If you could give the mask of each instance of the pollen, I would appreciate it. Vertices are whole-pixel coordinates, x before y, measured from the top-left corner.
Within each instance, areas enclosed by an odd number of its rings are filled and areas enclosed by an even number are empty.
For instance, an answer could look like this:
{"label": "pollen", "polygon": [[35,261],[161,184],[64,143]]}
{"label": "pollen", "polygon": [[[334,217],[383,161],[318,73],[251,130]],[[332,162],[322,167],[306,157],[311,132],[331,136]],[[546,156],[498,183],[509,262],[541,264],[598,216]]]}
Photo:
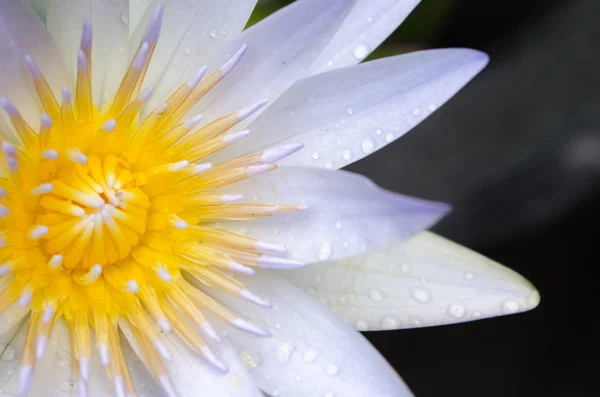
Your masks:
{"label": "pollen", "polygon": [[209,286],[265,308],[270,304],[233,277],[230,272],[252,274],[259,268],[296,268],[305,264],[287,258],[285,247],[264,242],[215,226],[215,222],[248,220],[275,215],[279,212],[303,210],[299,207],[246,201],[242,195],[223,193],[225,187],[276,168],[276,162],[300,149],[303,145],[285,145],[218,164],[210,163],[210,155],[249,135],[250,131],[233,128],[267,104],[263,101],[210,121],[190,112],[196,103],[235,67],[247,49],[244,45],[219,69],[211,72],[201,67],[158,108],[147,112],[143,107],[152,94],[152,87],[143,87],[143,81],[161,30],[162,8],[158,6],[114,98],[99,108],[92,102],[92,25],[84,23],[80,48],[77,54],[77,77],[74,91],[65,86],[57,99],[32,56],[23,58],[44,111],[37,126],[30,126],[9,99],[0,97],[0,104],[10,118],[13,130],[0,132],[2,143],[0,178],[0,313],[17,304],[31,309],[19,378],[21,394],[26,392],[34,375],[36,362],[42,359],[55,322],[61,317],[68,321],[80,395],[87,395],[91,349],[96,348],[118,395],[136,395],[119,342],[119,324],[127,324],[137,341],[141,358],[168,396],[174,390],[163,363],[171,355],[162,340],[162,333],[174,332],[195,352],[221,372],[228,369],[210,349],[208,341],[220,342],[220,337],[207,318],[215,318],[239,329],[263,337],[269,333],[217,301],[201,286]]}

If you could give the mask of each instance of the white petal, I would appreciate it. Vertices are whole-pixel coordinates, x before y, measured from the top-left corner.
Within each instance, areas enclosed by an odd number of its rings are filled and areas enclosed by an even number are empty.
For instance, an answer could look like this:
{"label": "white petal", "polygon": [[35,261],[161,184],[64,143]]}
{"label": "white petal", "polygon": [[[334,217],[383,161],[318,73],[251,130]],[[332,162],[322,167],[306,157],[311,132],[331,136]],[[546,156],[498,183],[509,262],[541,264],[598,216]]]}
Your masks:
{"label": "white petal", "polygon": [[424,232],[411,239],[362,256],[313,266],[298,270],[282,272],[282,276],[312,295],[361,331],[420,327],[468,321],[525,311],[536,307],[539,302],[539,293],[527,280],[513,271],[485,257],[430,232]]}
{"label": "white petal", "polygon": [[363,60],[383,42],[405,19],[415,7],[419,4],[420,0],[357,0],[352,10],[328,45],[315,62],[312,68],[312,74],[357,64]]}
{"label": "white petal", "polygon": [[450,209],[447,205],[408,197],[381,189],[366,178],[349,172],[283,167],[270,173],[258,176],[232,187],[232,191],[265,203],[307,205],[307,209],[291,213],[281,213],[251,222],[233,222],[220,225],[231,229],[247,228],[247,234],[266,242],[286,245],[291,258],[307,262],[330,260],[355,255],[405,239],[432,225]]}
{"label": "white petal", "polygon": [[[248,46],[248,50],[234,70],[207,95],[198,106],[209,120],[229,112],[238,110],[264,99],[274,100],[296,81],[308,75],[310,66],[329,41],[351,7],[352,0],[305,0],[296,2],[282,9],[245,31],[226,46],[211,66],[217,67],[246,42]],[[237,127],[243,130],[244,122]]]}
{"label": "white petal", "polygon": [[[41,109],[30,74],[24,62],[24,55],[30,55],[38,64],[55,93],[59,93],[61,85],[65,83],[66,79],[63,72],[63,68],[58,51],[50,34],[35,12],[23,1],[0,1],[0,96],[5,96],[15,104],[23,116],[33,127],[37,128]],[[0,110],[0,119],[7,120],[4,110]],[[3,121],[1,127],[6,128],[7,123]]]}
{"label": "white petal", "polygon": [[301,154],[284,160],[282,164],[338,169],[358,160],[387,145],[413,128],[449,99],[486,65],[488,57],[481,52],[465,49],[444,49],[424,51],[383,59],[310,77],[295,84],[248,127],[253,131],[252,140],[236,144],[215,156],[214,161],[230,158],[269,146],[301,141],[306,146]]}
{"label": "white petal", "polygon": [[[221,397],[225,396],[236,397],[262,397],[243,365],[229,343],[224,339],[220,345],[210,347],[220,360],[228,366],[229,370],[226,374],[218,372],[208,365],[206,361],[189,350],[174,333],[164,335],[163,339],[172,357],[171,361],[165,362],[166,367],[178,396],[183,397],[194,397],[200,395],[208,397]],[[137,385],[146,384],[143,394],[152,395],[161,395],[159,387],[144,367],[142,363],[134,358],[134,351],[128,349],[124,352],[129,365],[133,381]],[[132,337],[131,332],[126,324],[121,323],[121,329],[132,346],[133,350],[137,349],[137,343]]]}
{"label": "white petal", "polygon": [[132,37],[130,44],[133,50],[137,49],[140,39],[155,8],[159,3],[164,5],[164,11],[163,28],[144,84],[155,86],[155,94],[149,104],[150,109],[162,102],[178,86],[188,79],[201,67],[206,63],[216,49],[222,48],[224,42],[238,35],[244,27],[256,3],[256,0],[207,0],[201,1],[179,0],[156,0],[147,9]]}
{"label": "white petal", "polygon": [[27,308],[17,304],[13,304],[3,312],[0,315],[0,337],[6,333],[11,331],[16,325],[20,323],[25,316],[29,313],[29,308]]}
{"label": "white petal", "polygon": [[92,50],[93,98],[96,105],[101,105],[115,93],[128,66],[129,58],[128,48],[129,34],[129,0],[48,0],[47,9],[47,22],[48,28],[59,46],[70,80],[74,84],[76,77],[77,52],[79,48],[84,20],[89,19],[93,28]]}
{"label": "white petal", "polygon": [[138,26],[143,16],[148,8],[152,2],[152,0],[129,0],[130,4],[129,9],[130,9],[129,28],[130,37],[132,35]]}
{"label": "white petal", "polygon": [[251,370],[251,374],[260,388],[270,395],[302,397],[323,396],[404,396],[412,395],[400,378],[375,349],[357,332],[300,290],[271,273],[261,272],[252,276],[239,278],[249,289],[258,291],[273,304],[272,309],[265,309],[219,294],[219,299],[225,300],[232,308],[255,320],[274,335],[269,338],[258,338],[236,330],[230,331],[229,338]]}

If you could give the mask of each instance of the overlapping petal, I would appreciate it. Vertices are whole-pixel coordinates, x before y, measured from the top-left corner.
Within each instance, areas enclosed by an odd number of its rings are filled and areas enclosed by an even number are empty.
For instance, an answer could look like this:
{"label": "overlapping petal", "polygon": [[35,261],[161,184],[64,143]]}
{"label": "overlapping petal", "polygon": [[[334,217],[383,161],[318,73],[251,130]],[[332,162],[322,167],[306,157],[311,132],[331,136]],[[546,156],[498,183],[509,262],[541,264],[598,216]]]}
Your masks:
{"label": "overlapping petal", "polygon": [[462,322],[520,312],[532,309],[538,304],[540,298],[536,289],[525,279],[515,272],[481,255],[430,232],[424,232],[411,239],[365,255],[348,259],[309,266],[303,269],[282,273],[283,277],[312,295],[360,331],[419,327]]}
{"label": "overlapping petal", "polygon": [[311,68],[312,75],[325,71],[354,65],[362,61],[386,39],[404,20],[418,4],[421,0],[357,0],[353,8],[335,35]]}
{"label": "overlapping petal", "polygon": [[248,127],[254,132],[252,141],[240,143],[218,154],[217,159],[231,158],[269,146],[291,142],[302,142],[306,147],[301,154],[285,160],[284,164],[338,169],[360,159],[385,146],[409,131],[455,94],[487,64],[488,56],[478,51],[464,49],[444,49],[417,52],[383,59],[310,77],[296,83]]}
{"label": "overlapping petal", "polygon": [[240,278],[249,288],[260,292],[271,301],[272,309],[261,308],[220,295],[220,299],[228,300],[233,308],[257,320],[274,335],[270,338],[258,338],[236,331],[229,333],[229,339],[251,369],[251,375],[259,387],[270,395],[302,397],[323,396],[410,396],[410,391],[394,371],[374,348],[357,332],[296,287],[270,273],[264,273]]}
{"label": "overlapping petal", "polygon": [[449,205],[416,199],[383,190],[364,177],[344,171],[335,172],[326,170],[283,167],[270,173],[256,177],[249,181],[231,186],[231,192],[244,195],[249,199],[280,204],[295,204],[308,206],[304,211],[278,214],[251,222],[230,222],[221,225],[236,230],[243,229],[248,235],[269,242],[284,244],[294,259],[310,262],[329,260],[356,255],[407,238],[429,227],[447,213]]}
{"label": "overlapping petal", "polygon": [[[34,86],[24,60],[24,55],[30,55],[39,65],[54,92],[60,92],[60,88],[66,81],[61,60],[53,40],[43,23],[29,6],[25,0],[0,1],[0,96],[4,96],[11,100],[22,113],[23,117],[34,126],[38,126],[41,107],[36,98]],[[0,128],[4,131],[11,131],[5,112],[1,112]]]}
{"label": "overlapping petal", "polygon": [[[224,396],[237,397],[263,397],[250,377],[246,369],[229,343],[225,341],[218,345],[211,347],[220,360],[230,369],[227,373],[219,372],[213,368],[202,358],[195,354],[175,334],[169,334],[164,336],[165,343],[173,359],[166,363],[167,371],[177,394],[181,396],[195,396],[199,394],[209,397],[220,397]],[[144,366],[141,361],[130,361],[130,367],[132,378],[137,387],[141,389],[140,385],[145,385],[143,390],[150,395],[161,395],[161,390]],[[125,336],[129,341],[134,350],[138,349],[136,342],[127,326],[123,324],[122,329]],[[134,357],[134,351],[129,350],[125,353],[130,357]]]}
{"label": "overlapping petal", "polygon": [[74,86],[76,77],[77,53],[79,49],[82,35],[83,24],[86,19],[91,22],[93,32],[92,47],[93,61],[92,76],[93,98],[98,107],[111,98],[116,93],[123,75],[128,66],[130,55],[128,48],[129,38],[129,0],[47,0],[47,25],[58,46],[71,82]]}
{"label": "overlapping petal", "polygon": [[149,103],[150,108],[160,104],[179,85],[188,79],[211,58],[216,50],[222,48],[225,42],[237,36],[243,29],[257,1],[254,0],[156,0],[149,5],[136,30],[131,39],[131,51],[135,51],[139,45],[139,41],[154,10],[160,4],[164,5],[163,29],[144,83],[155,86],[154,100]]}

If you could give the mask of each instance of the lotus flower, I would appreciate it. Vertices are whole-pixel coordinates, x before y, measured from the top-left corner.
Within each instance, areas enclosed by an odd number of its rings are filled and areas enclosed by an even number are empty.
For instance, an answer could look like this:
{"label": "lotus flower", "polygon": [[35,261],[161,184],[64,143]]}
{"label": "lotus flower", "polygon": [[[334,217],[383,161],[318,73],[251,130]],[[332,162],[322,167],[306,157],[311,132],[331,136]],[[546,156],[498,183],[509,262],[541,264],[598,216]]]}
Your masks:
{"label": "lotus flower", "polygon": [[356,65],[389,35],[417,4],[418,0],[300,0],[244,31],[256,0],[170,0],[161,5],[139,0],[49,0],[34,4],[46,20],[45,24],[24,0],[0,1],[0,89],[2,93],[0,207],[0,387],[2,393],[31,395],[206,396],[404,396],[411,392],[375,349],[351,325],[360,331],[405,328],[458,322],[523,311],[538,305],[539,295],[526,280],[502,266],[424,230],[449,211],[449,206],[384,191],[363,177],[338,170],[401,137],[451,97],[487,64],[486,54],[464,49],[423,51]]}

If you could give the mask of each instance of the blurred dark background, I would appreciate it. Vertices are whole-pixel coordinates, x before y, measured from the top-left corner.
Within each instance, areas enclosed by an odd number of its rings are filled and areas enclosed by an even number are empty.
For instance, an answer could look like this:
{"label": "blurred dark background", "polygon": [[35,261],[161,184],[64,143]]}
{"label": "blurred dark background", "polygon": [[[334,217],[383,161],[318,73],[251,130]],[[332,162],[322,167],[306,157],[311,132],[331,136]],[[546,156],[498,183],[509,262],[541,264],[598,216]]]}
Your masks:
{"label": "blurred dark background", "polygon": [[[453,203],[455,211],[435,228],[437,232],[501,262],[529,278],[539,290],[543,299],[537,310],[524,314],[445,327],[366,334],[370,340],[399,372],[417,396],[459,395],[464,396],[573,396],[600,395],[595,377],[600,369],[600,353],[596,267],[600,265],[594,251],[600,240],[600,113],[600,0],[423,0],[406,22],[371,57],[381,57],[423,48],[444,47],[470,47],[486,51],[492,59],[488,68],[444,107],[396,143],[348,168],[369,177],[381,186],[394,191]],[[254,22],[290,1],[264,0],[253,17]]]}

